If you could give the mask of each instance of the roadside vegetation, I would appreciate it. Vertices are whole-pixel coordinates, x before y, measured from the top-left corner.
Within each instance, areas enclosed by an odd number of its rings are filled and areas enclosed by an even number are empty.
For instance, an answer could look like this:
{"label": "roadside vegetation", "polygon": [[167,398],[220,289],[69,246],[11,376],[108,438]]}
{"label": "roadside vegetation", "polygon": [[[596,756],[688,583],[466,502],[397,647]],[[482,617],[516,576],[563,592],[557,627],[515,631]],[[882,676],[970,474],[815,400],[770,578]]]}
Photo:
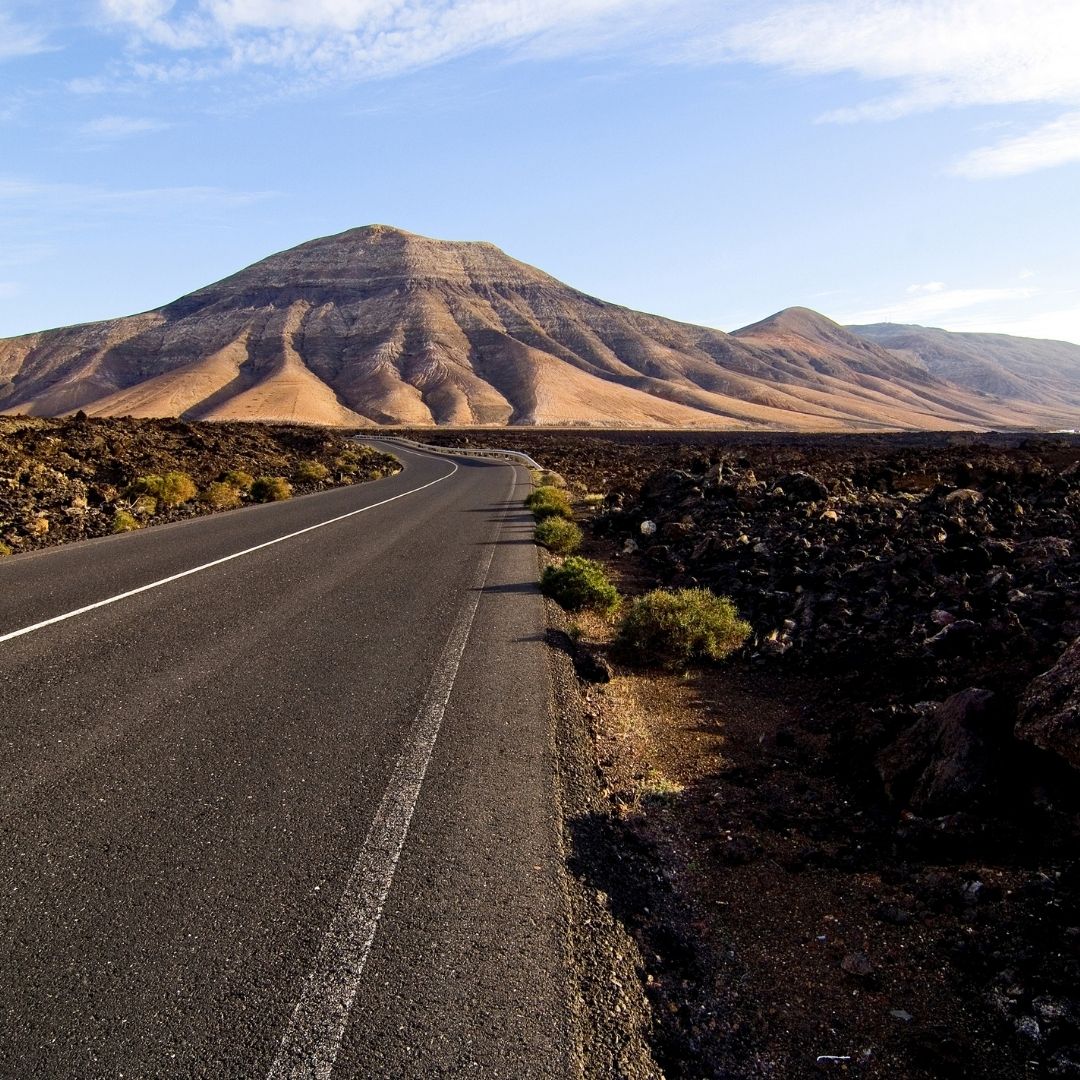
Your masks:
{"label": "roadside vegetation", "polygon": [[[574,504],[563,478],[555,472],[533,473],[537,485],[524,501],[535,517],[534,540],[556,557],[543,568],[540,583],[541,591],[569,612],[591,611],[609,618],[621,609],[625,610],[613,633],[606,635],[616,646],[623,661],[639,666],[682,669],[693,663],[722,661],[742,647],[753,633],[749,623],[740,618],[733,601],[703,588],[656,589],[632,600],[628,608],[604,566],[596,560],[574,555],[582,546],[584,534],[575,520]],[[602,493],[582,493],[577,502],[593,511],[606,501]]]}
{"label": "roadside vegetation", "polygon": [[740,617],[730,598],[718,596],[703,587],[672,590],[656,589],[634,600],[621,621],[618,631],[618,643],[627,656],[637,663],[681,669],[695,660],[719,661],[726,658],[745,644],[752,632],[751,625]]}
{"label": "roadside vegetation", "polygon": [[541,591],[569,611],[592,610],[605,614],[610,614],[617,610],[621,602],[621,597],[602,566],[596,561],[576,556],[570,556],[560,563],[553,563],[544,568],[540,583]]}
{"label": "roadside vegetation", "polygon": [[58,419],[0,417],[0,557],[72,540],[134,531],[151,525],[371,480],[398,472],[396,459],[354,443],[342,433],[315,428],[247,423],[189,423],[177,420],[91,419],[80,415]]}
{"label": "roadside vegetation", "polygon": [[553,486],[539,486],[526,498],[526,505],[533,513],[537,521],[550,517],[561,517],[569,520],[573,520],[574,512],[567,493],[563,490]]}
{"label": "roadside vegetation", "polygon": [[562,517],[551,516],[542,520],[535,526],[534,535],[537,542],[556,555],[571,555],[580,547],[583,537],[582,531],[578,525]]}

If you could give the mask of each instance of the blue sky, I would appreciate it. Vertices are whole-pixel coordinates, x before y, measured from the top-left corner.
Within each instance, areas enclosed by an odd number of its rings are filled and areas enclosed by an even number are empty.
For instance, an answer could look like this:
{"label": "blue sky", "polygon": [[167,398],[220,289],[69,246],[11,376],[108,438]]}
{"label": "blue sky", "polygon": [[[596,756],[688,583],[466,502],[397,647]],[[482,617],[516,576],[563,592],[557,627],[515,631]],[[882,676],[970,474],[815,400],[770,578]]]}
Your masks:
{"label": "blue sky", "polygon": [[1062,0],[270,0],[0,0],[0,336],[155,308],[296,242],[377,221],[445,239],[483,239],[595,296],[641,309],[730,330],[797,303],[844,321],[892,321],[1080,340],[1080,3]]}

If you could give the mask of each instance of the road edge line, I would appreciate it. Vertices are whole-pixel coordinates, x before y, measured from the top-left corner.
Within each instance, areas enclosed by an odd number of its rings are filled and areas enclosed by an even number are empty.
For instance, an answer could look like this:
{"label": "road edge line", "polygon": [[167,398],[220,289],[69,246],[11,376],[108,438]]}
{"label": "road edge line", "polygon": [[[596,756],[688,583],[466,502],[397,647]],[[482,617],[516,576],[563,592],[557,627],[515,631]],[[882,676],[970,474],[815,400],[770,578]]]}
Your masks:
{"label": "road edge line", "polygon": [[[438,659],[428,690],[354,866],[284,1034],[266,1080],[330,1080],[368,957],[412,819],[495,554],[496,542],[492,542],[479,564],[465,602]],[[508,509],[516,483],[515,475],[503,509]],[[494,539],[501,535],[502,519]]]}

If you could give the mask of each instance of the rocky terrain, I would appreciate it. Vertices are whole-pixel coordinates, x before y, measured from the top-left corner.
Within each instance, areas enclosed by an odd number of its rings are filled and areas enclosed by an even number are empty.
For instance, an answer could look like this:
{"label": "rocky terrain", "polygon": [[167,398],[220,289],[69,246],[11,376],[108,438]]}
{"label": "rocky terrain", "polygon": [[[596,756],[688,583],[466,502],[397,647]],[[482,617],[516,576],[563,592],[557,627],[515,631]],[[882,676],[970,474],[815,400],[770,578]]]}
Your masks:
{"label": "rocky terrain", "polygon": [[500,439],[565,475],[577,490],[603,493],[586,553],[604,560],[630,595],[654,586],[703,584],[734,598],[756,634],[736,662],[684,676],[640,675],[622,666],[603,632],[583,627],[617,672],[612,682],[585,691],[613,825],[623,846],[655,861],[664,889],[648,874],[612,874],[602,883],[652,962],[644,973],[673,1076],[814,1076],[823,1070],[875,1077],[1080,1077],[1080,643],[1080,438],[934,436],[782,438],[505,433]]}
{"label": "rocky terrain", "polygon": [[856,336],[816,312],[794,307],[732,334],[637,312],[588,296],[484,243],[443,242],[377,224],[301,244],[151,312],[0,340],[0,412],[53,416],[82,409],[91,415],[300,422],[344,427],[383,424],[437,425],[566,425],[776,430],[1035,428],[1076,426],[1076,402],[1026,396],[958,385],[939,378],[923,362]]}
{"label": "rocky terrain", "polygon": [[[0,556],[241,506],[260,496],[249,487],[259,477],[283,477],[293,494],[303,494],[338,485],[373,479],[398,471],[399,463],[386,455],[353,444],[339,433],[312,428],[276,427],[254,424],[201,424],[172,420],[92,419],[80,416],[59,420],[0,417]],[[189,487],[182,482],[162,499],[147,479],[173,474],[188,478]]]}

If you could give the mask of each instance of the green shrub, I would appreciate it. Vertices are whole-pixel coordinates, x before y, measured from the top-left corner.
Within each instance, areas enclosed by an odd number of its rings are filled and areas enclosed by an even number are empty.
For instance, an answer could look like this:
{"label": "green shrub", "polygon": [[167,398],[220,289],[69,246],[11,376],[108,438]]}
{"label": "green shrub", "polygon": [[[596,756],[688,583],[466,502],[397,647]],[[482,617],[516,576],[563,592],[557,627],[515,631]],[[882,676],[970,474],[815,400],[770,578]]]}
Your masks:
{"label": "green shrub", "polygon": [[539,473],[537,481],[540,486],[549,486],[562,489],[567,487],[565,479],[559,474],[550,470],[544,470]]}
{"label": "green shrub", "polygon": [[0,541],[0,558],[6,557],[12,555],[12,548],[8,545]]}
{"label": "green shrub", "polygon": [[751,633],[751,626],[740,618],[732,601],[702,588],[673,590],[655,590],[633,601],[621,621],[618,638],[620,645],[629,656],[640,663],[680,668],[695,659],[721,660],[742,646]]}
{"label": "green shrub", "polygon": [[112,533],[124,533],[137,530],[141,527],[139,522],[134,515],[127,511],[122,509],[117,509],[114,515],[112,529]]}
{"label": "green shrub", "polygon": [[276,476],[261,476],[252,483],[250,491],[251,498],[255,501],[261,503],[286,500],[292,496],[292,490],[290,485],[284,477]]}
{"label": "green shrub", "polygon": [[582,503],[586,506],[593,508],[599,507],[604,503],[606,496],[602,493],[587,493],[582,498]]}
{"label": "green shrub", "polygon": [[564,492],[557,488],[549,486],[535,488],[526,499],[525,504],[533,513],[536,520],[540,521],[547,517],[558,516],[569,520],[573,518],[573,510],[568,498]]}
{"label": "green shrub", "polygon": [[137,477],[129,487],[129,493],[135,495],[150,495],[166,506],[176,506],[189,501],[197,495],[196,483],[187,474],[177,471],[170,471],[160,475],[153,474]]}
{"label": "green shrub", "polygon": [[251,489],[255,479],[247,472],[240,470],[230,470],[221,475],[221,482],[230,486],[242,493],[248,493]]}
{"label": "green shrub", "polygon": [[210,484],[200,495],[200,501],[213,509],[229,509],[239,506],[242,501],[240,491],[235,487],[225,482],[218,481]]}
{"label": "green shrub", "polygon": [[570,611],[589,607],[607,614],[616,610],[620,602],[619,594],[608,578],[602,566],[595,561],[572,555],[560,565],[549,565],[544,569],[540,584],[542,592]]}
{"label": "green shrub", "polygon": [[302,460],[296,465],[293,475],[295,480],[300,483],[320,482],[326,480],[330,475],[330,470],[320,462],[313,460]]}
{"label": "green shrub", "polygon": [[580,547],[583,537],[581,529],[571,521],[559,516],[549,516],[538,523],[534,531],[534,537],[537,542],[556,554],[563,555],[570,555]]}
{"label": "green shrub", "polygon": [[152,495],[144,494],[134,499],[129,510],[137,517],[148,517],[152,516],[157,512],[158,506],[158,499]]}

